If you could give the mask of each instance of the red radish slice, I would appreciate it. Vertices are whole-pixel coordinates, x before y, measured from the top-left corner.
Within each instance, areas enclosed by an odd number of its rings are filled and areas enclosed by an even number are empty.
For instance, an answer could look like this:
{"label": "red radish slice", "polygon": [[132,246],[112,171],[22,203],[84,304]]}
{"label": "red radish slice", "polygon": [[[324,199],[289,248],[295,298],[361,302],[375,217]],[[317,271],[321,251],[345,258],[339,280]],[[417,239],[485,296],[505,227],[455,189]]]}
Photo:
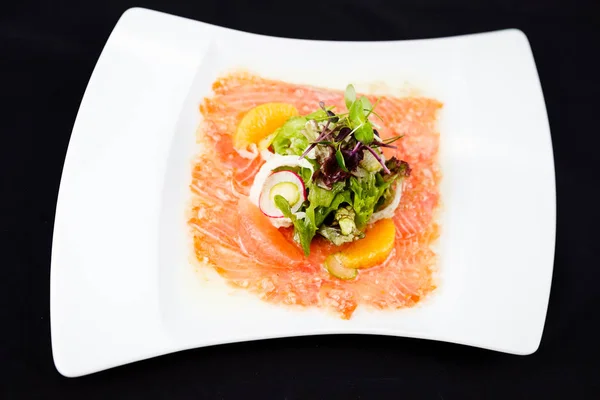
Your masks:
{"label": "red radish slice", "polygon": [[302,178],[297,174],[291,171],[279,171],[273,173],[266,179],[260,194],[259,203],[259,207],[264,214],[271,218],[283,218],[284,216],[275,203],[274,199],[276,195],[280,195],[286,199],[290,204],[291,212],[297,212],[300,208],[302,204],[306,199],[306,192]]}

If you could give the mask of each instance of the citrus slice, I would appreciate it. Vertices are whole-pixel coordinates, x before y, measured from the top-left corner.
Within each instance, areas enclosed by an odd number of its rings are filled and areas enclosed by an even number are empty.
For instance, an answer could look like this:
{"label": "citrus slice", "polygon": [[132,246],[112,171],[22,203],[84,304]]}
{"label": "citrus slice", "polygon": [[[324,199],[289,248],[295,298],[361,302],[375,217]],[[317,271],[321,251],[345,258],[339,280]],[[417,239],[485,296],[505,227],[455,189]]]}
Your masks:
{"label": "citrus slice", "polygon": [[333,254],[326,258],[325,263],[325,267],[330,274],[340,279],[347,280],[354,279],[357,275],[357,268],[347,268],[342,265],[337,255]]}
{"label": "citrus slice", "polygon": [[393,248],[395,240],[395,226],[392,219],[383,219],[374,224],[365,234],[365,238],[352,243],[342,251],[329,255],[325,261],[325,267],[331,274],[341,279],[351,279],[356,276],[356,269],[364,269],[373,267],[385,261]]}
{"label": "citrus slice", "polygon": [[239,150],[245,149],[252,143],[257,144],[270,135],[278,128],[282,126],[289,118],[298,115],[298,111],[294,105],[286,103],[265,103],[253,108],[246,113],[240,122],[233,137],[233,143],[235,148]]}

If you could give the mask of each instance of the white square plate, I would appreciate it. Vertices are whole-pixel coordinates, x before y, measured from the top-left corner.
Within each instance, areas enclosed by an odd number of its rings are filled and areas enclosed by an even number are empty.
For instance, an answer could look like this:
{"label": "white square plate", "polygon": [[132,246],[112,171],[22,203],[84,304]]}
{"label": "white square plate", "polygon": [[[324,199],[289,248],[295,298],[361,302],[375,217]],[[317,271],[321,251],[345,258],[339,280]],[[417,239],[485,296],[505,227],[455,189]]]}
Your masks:
{"label": "white square plate", "polygon": [[[53,354],[56,366],[64,376],[78,376],[161,354],[201,346],[263,338],[330,333],[361,333],[417,337],[465,344],[517,354],[531,354],[539,346],[547,308],[553,264],[555,233],[555,188],[552,149],[543,96],[529,44],[522,31],[512,30],[441,39],[363,43],[292,40],[248,34],[143,9],[130,9],[122,16],[105,46],[88,85],[73,129],[59,192],[53,240],[51,279],[51,319]],[[384,82],[394,88],[416,87],[445,103],[440,119],[443,214],[440,242],[440,285],[432,297],[415,308],[390,312],[359,311],[347,322],[316,310],[296,311],[270,305],[244,294],[235,294],[217,278],[199,279],[190,264],[185,212],[190,196],[190,160],[194,153],[199,101],[210,92],[210,84],[219,74],[241,66],[266,77],[342,89],[349,82]],[[354,63],[346,63],[341,55],[360,51]],[[326,64],[311,61],[328,56]]]}

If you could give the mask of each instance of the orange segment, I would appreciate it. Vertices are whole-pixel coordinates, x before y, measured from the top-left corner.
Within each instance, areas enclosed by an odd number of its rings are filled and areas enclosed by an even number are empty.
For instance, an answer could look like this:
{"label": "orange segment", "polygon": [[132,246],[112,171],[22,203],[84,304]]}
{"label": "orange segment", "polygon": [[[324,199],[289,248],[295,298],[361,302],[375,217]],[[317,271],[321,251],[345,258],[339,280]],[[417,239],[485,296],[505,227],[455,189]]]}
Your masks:
{"label": "orange segment", "polygon": [[395,226],[392,219],[384,219],[375,223],[366,233],[365,238],[352,243],[345,249],[328,257],[335,257],[339,263],[348,269],[361,269],[373,267],[385,261],[394,246],[395,240]]}
{"label": "orange segment", "polygon": [[263,139],[271,134],[278,128],[282,126],[290,117],[298,115],[298,111],[294,105],[286,103],[266,103],[255,107],[246,113],[240,122],[233,137],[233,141],[235,149],[244,149],[252,143],[257,144]]}

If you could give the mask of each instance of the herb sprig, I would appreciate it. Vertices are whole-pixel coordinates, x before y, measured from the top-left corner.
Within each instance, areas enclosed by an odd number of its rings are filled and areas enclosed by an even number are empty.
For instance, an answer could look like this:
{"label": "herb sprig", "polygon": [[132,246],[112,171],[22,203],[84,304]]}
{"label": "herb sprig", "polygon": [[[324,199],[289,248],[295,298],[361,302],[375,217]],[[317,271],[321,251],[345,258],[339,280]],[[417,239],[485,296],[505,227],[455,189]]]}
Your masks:
{"label": "herb sprig", "polygon": [[320,176],[325,187],[329,187],[335,182],[346,179],[356,171],[364,157],[364,152],[369,152],[379,164],[384,174],[391,174],[382,155],[380,148],[397,148],[391,144],[404,136],[400,135],[382,140],[369,117],[373,115],[381,120],[381,116],[374,110],[382,98],[377,99],[374,104],[365,96],[358,97],[354,86],[350,84],[346,87],[344,98],[347,112],[337,114],[333,111],[333,107],[327,107],[323,101],[318,103],[324,115],[313,120],[320,128],[316,139],[312,141],[300,157],[305,157],[318,146],[322,147],[319,153]]}

